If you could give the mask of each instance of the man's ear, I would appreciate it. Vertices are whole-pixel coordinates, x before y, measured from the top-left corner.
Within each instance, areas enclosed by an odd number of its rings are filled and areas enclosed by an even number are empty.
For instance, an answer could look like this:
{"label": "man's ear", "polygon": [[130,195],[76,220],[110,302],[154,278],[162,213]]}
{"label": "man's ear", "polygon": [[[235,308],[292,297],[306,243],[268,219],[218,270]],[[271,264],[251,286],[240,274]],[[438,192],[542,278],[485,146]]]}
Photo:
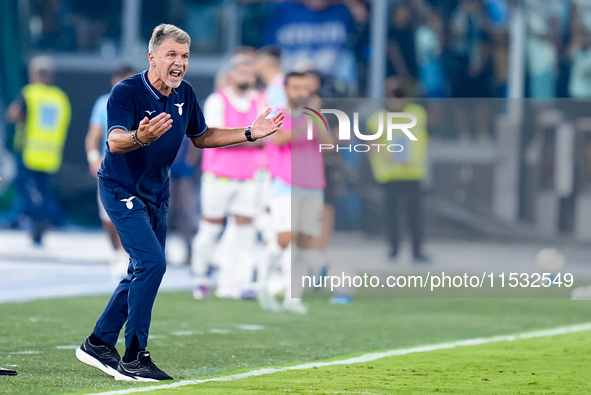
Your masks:
{"label": "man's ear", "polygon": [[155,55],[151,52],[149,52],[148,55],[149,62],[151,66],[155,65],[155,59],[154,61]]}

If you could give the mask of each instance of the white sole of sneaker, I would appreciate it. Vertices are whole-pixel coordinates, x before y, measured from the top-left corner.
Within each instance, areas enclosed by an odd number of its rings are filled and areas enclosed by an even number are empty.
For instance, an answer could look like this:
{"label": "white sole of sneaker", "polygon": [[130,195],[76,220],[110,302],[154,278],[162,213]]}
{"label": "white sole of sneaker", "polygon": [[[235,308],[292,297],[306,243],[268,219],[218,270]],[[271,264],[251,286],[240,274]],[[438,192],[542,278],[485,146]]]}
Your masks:
{"label": "white sole of sneaker", "polygon": [[133,377],[124,375],[118,372],[114,375],[115,380],[119,381],[148,382],[159,382],[159,380],[135,376]]}
{"label": "white sole of sneaker", "polygon": [[115,377],[120,374],[114,369],[109,366],[105,365],[96,359],[79,348],[76,348],[76,356],[79,361],[89,366],[94,367],[111,376],[117,378]]}

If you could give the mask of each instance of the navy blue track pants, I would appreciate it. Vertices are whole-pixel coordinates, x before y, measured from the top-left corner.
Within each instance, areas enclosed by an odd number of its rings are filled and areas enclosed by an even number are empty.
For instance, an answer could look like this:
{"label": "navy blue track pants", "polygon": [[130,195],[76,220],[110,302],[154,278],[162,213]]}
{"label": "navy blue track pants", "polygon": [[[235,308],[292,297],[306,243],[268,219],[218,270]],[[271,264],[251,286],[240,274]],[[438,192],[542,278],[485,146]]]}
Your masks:
{"label": "navy blue track pants", "polygon": [[123,247],[130,257],[130,262],[127,276],[119,283],[101,316],[97,320],[94,333],[107,344],[115,345],[121,330],[125,323],[125,345],[129,348],[135,333],[139,342],[140,349],[146,348],[153,305],[166,268],[165,252],[166,218],[168,207],[168,200],[157,204],[152,204],[132,195],[122,187],[111,189],[99,183],[100,198],[120,237]]}

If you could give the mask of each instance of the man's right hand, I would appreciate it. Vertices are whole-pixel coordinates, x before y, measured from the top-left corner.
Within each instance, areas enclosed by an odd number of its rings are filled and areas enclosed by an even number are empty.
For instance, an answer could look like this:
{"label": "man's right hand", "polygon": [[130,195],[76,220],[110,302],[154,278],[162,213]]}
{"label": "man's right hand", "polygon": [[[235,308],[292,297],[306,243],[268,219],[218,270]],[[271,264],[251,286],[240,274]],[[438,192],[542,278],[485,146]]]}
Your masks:
{"label": "man's right hand", "polygon": [[137,130],[137,136],[140,141],[145,144],[151,143],[156,140],[160,137],[172,127],[173,120],[170,114],[163,112],[151,119],[149,119],[146,116],[140,123]]}
{"label": "man's right hand", "polygon": [[[146,117],[139,122],[136,137],[142,144],[148,144],[158,139],[171,128],[173,121],[170,114],[167,114],[163,112],[150,120]],[[130,152],[141,147],[133,141],[131,132],[123,129],[115,128],[108,134],[108,143],[111,154],[120,154]]]}

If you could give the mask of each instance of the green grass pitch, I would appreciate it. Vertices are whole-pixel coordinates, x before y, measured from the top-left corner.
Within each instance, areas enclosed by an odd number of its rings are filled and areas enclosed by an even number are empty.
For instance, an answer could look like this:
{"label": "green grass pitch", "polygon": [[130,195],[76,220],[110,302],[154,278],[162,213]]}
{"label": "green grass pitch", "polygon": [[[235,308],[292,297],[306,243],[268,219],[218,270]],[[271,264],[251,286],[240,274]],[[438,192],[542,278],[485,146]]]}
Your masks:
{"label": "green grass pitch", "polygon": [[[356,299],[352,305],[329,305],[326,299],[307,300],[311,311],[305,316],[264,312],[252,301],[207,300],[195,302],[188,292],[160,293],[156,301],[148,349],[159,367],[179,380],[221,375],[264,367],[315,361],[374,351],[417,346],[454,340],[543,329],[591,321],[589,301],[561,299]],[[591,331],[576,334],[485,345],[388,358],[368,363],[285,372],[225,383],[214,382],[156,392],[172,394],[185,393],[356,393],[438,392],[451,393],[585,393],[582,386],[590,365]],[[58,299],[23,303],[0,304],[0,366],[18,365],[19,377],[0,377],[0,394],[37,394],[84,393],[138,387],[146,384],[119,382],[77,361],[73,350],[90,332],[109,296]]]}
{"label": "green grass pitch", "polygon": [[591,363],[591,335],[586,332],[566,335],[491,344],[386,358],[366,363],[327,367],[302,371],[294,371],[275,373],[270,375],[227,382],[208,382],[195,385],[149,392],[155,395],[221,394],[260,394],[291,393],[340,394],[414,394],[418,393],[433,394],[503,394],[589,394],[588,370]]}

